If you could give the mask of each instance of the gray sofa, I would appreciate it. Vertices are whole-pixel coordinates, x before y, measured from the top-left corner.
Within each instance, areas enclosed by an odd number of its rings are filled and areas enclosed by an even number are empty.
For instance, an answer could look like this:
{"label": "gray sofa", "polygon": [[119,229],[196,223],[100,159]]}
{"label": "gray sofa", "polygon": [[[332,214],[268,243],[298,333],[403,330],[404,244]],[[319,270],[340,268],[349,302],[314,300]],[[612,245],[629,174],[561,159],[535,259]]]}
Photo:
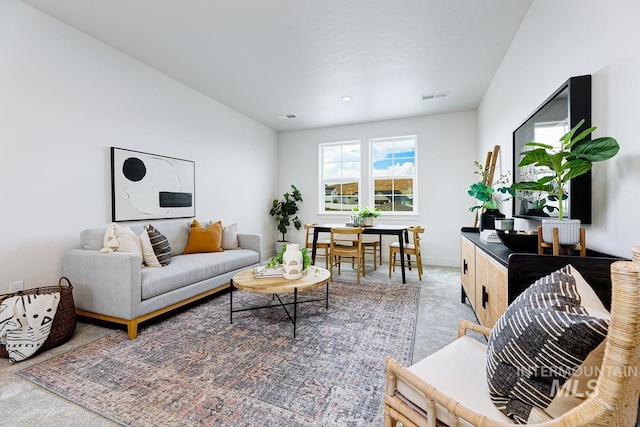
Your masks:
{"label": "gray sofa", "polygon": [[[182,254],[188,241],[190,221],[154,222],[152,226],[168,238],[172,251],[171,263],[161,268],[143,267],[141,257],[136,254],[123,252],[100,253],[106,228],[84,230],[81,234],[81,248],[67,250],[62,261],[63,275],[69,278],[74,287],[74,301],[78,315],[127,325],[129,339],[136,339],[139,323],[199,299],[228,288],[230,279],[239,271],[260,264],[262,260],[262,237],[258,234],[237,233],[239,248],[212,253]],[[142,232],[144,224],[129,227],[138,235]]]}

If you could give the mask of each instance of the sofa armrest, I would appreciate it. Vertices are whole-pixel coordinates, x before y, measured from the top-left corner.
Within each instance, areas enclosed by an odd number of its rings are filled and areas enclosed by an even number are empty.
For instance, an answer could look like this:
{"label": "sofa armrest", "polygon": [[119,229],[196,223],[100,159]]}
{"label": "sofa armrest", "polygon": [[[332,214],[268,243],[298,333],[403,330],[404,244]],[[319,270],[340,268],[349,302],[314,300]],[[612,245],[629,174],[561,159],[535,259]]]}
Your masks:
{"label": "sofa armrest", "polygon": [[70,249],[64,254],[62,262],[63,275],[69,279],[74,287],[74,301],[76,308],[86,311],[126,319],[132,319],[138,316],[138,312],[141,299],[141,257],[135,254],[120,252],[104,253],[94,250]]}
{"label": "sofa armrest", "polygon": [[468,330],[482,334],[489,338],[491,333],[491,329],[487,327],[471,322],[465,319],[459,319],[458,332],[458,338],[464,336]]}
{"label": "sofa armrest", "polygon": [[238,240],[240,247],[256,251],[259,255],[259,263],[261,263],[263,259],[262,257],[263,255],[262,250],[263,252],[262,238],[261,234],[253,233],[238,233]]}

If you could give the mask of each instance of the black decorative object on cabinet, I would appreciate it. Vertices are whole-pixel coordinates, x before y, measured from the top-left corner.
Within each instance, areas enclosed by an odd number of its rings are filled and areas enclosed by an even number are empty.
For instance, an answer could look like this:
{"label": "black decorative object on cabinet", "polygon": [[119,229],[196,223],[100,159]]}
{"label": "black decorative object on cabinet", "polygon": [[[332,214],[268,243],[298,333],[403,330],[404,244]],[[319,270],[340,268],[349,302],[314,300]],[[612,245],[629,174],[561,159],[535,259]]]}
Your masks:
{"label": "black decorative object on cabinet", "polygon": [[500,209],[486,209],[480,216],[480,220],[479,227],[481,231],[484,230],[495,229],[495,218],[505,218],[505,215],[498,210]]}

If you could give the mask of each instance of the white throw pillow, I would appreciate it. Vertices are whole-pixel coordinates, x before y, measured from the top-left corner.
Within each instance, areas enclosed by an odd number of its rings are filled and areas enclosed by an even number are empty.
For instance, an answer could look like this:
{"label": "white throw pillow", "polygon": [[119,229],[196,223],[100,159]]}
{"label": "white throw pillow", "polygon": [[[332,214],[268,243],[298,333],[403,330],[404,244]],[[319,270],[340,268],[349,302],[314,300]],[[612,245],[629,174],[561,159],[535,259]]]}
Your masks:
{"label": "white throw pillow", "polygon": [[238,232],[237,227],[237,223],[236,223],[223,227],[222,242],[221,246],[223,250],[231,250],[238,249],[239,245],[237,236]]}
{"label": "white throw pillow", "polygon": [[133,253],[139,255],[142,262],[143,256],[142,249],[139,237],[127,226],[123,226],[115,223],[108,227],[104,237],[102,252],[115,252],[113,251]]}
{"label": "white throw pillow", "polygon": [[162,267],[155,253],[150,239],[146,227],[139,236],[142,249],[144,263],[150,267]]}

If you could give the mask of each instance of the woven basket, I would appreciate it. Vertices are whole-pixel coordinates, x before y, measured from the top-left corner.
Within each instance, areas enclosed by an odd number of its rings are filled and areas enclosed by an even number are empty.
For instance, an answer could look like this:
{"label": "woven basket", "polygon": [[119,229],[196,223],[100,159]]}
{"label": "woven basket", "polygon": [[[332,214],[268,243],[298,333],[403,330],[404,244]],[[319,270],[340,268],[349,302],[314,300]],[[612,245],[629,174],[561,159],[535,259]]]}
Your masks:
{"label": "woven basket", "polygon": [[[76,317],[75,308],[72,291],[73,287],[70,281],[65,276],[59,279],[58,285],[34,288],[9,294],[0,295],[0,303],[10,297],[22,295],[34,295],[47,294],[59,292],[61,297],[55,314],[50,333],[47,339],[40,348],[38,352],[55,347],[69,340],[75,331],[76,325]],[[4,358],[8,358],[8,353],[4,345],[0,345],[0,357]],[[62,286],[63,279],[66,282],[67,286]]]}

